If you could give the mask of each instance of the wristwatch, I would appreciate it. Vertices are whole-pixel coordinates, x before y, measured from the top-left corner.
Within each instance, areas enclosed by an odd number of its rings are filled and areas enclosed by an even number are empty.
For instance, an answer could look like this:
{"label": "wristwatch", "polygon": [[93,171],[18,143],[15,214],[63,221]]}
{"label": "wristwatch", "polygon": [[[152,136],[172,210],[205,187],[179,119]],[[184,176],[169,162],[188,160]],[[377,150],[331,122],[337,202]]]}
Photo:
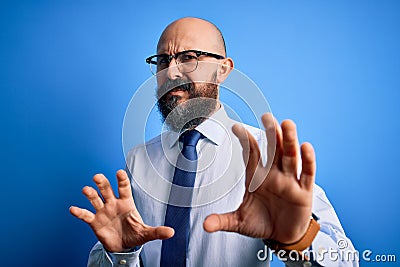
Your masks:
{"label": "wristwatch", "polygon": [[316,217],[313,213],[313,216],[311,217],[309,225],[305,234],[297,241],[289,244],[283,243],[274,240],[266,239],[268,240],[263,240],[266,245],[271,249],[275,250],[276,252],[280,250],[290,251],[293,250],[300,252],[306,249],[311,245],[313,241],[320,229],[320,225],[317,221],[318,217]]}

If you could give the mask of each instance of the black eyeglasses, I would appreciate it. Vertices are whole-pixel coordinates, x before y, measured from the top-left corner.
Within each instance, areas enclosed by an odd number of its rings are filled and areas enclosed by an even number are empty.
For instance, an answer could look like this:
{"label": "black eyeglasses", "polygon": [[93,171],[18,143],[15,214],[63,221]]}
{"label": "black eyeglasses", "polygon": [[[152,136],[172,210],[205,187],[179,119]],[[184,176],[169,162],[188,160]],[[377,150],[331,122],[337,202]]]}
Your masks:
{"label": "black eyeglasses", "polygon": [[158,72],[168,67],[173,58],[176,60],[177,66],[180,72],[185,73],[189,73],[195,71],[198,65],[198,58],[201,56],[206,56],[213,57],[217,59],[224,59],[225,57],[220,55],[208,52],[201,51],[195,50],[188,50],[179,52],[174,55],[163,54],[155,55],[146,58],[146,63],[150,64],[150,70],[154,75]]}

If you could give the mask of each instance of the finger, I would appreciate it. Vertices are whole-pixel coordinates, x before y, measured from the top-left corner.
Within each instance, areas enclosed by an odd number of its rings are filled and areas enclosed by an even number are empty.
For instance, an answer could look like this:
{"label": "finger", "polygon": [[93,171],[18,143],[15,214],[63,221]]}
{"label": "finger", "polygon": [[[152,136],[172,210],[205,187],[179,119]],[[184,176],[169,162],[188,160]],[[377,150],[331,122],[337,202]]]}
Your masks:
{"label": "finger", "polygon": [[94,188],[87,186],[82,189],[82,193],[86,196],[95,209],[97,211],[104,207],[104,205],[103,201],[98,194],[98,193]]}
{"label": "finger", "polygon": [[204,230],[210,233],[218,231],[222,231],[237,232],[238,230],[239,221],[235,212],[229,212],[231,213],[219,214],[212,214],[206,217],[205,222],[204,220],[203,226]]}
{"label": "finger", "polygon": [[247,134],[246,130],[243,126],[239,124],[235,124],[232,128],[232,131],[239,140],[240,143],[242,147],[242,152],[244,161],[246,166],[247,166],[248,161],[249,157],[250,149],[249,137]]}
{"label": "finger", "polygon": [[124,170],[118,170],[117,173],[118,188],[119,198],[122,199],[132,199],[132,192],[130,180],[127,174]]}
{"label": "finger", "polygon": [[300,177],[300,184],[311,191],[315,180],[316,166],[315,153],[313,148],[311,144],[309,143],[303,143],[301,147],[302,167],[302,171]]}
{"label": "finger", "polygon": [[147,242],[158,239],[162,240],[171,238],[174,234],[175,232],[173,228],[165,226],[160,226],[158,227],[149,227],[149,228],[146,235],[146,242]]}
{"label": "finger", "polygon": [[[278,164],[276,165],[281,166],[282,157],[283,149],[282,147],[283,139],[282,129],[279,123],[276,118],[272,118],[274,119],[274,125],[276,133],[275,134],[275,145],[276,143],[273,160],[273,164]],[[268,127],[267,124],[271,124],[270,123],[267,116],[267,121],[263,121],[264,127]],[[271,136],[270,139],[274,140]],[[269,129],[269,135],[271,134]]]}
{"label": "finger", "polygon": [[[275,118],[273,117],[272,113],[265,113],[262,117],[262,122],[264,126],[267,139],[267,161],[266,168],[269,170],[276,157],[278,157],[277,152],[278,154],[280,150],[278,145],[279,140],[278,136],[281,135],[281,130],[279,125]],[[278,134],[279,131],[279,135]]]}
{"label": "finger", "polygon": [[81,220],[89,224],[90,224],[94,221],[95,217],[95,215],[91,212],[85,209],[80,208],[73,206],[71,206],[69,210],[72,215]]}
{"label": "finger", "polygon": [[282,162],[282,168],[283,172],[294,174],[297,178],[297,170],[299,150],[298,140],[297,136],[296,127],[292,120],[286,120],[282,122],[283,144],[282,149],[283,147]]}
{"label": "finger", "polygon": [[101,194],[103,197],[105,202],[109,202],[115,200],[115,196],[110,184],[107,178],[102,174],[96,174],[93,178],[93,180],[96,184],[99,189]]}
{"label": "finger", "polygon": [[249,188],[250,181],[251,183],[258,168],[261,167],[260,157],[260,153],[257,142],[251,134],[242,126],[235,124],[232,129],[233,133],[237,136],[241,145],[243,149],[243,157],[246,167],[246,179],[245,183],[250,192],[255,190],[253,187],[259,187],[257,186],[253,186]]}

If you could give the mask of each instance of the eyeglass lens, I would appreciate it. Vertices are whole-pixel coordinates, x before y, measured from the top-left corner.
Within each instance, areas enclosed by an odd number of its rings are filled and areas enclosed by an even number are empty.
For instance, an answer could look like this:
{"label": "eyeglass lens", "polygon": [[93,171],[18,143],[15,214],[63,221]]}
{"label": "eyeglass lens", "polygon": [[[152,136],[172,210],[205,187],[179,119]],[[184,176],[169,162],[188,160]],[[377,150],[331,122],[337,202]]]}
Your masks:
{"label": "eyeglass lens", "polygon": [[179,71],[183,73],[193,72],[197,67],[198,63],[198,58],[195,52],[185,52],[183,53],[178,53],[175,57],[171,57],[167,55],[163,55],[157,56],[152,59],[154,61],[158,63],[156,64],[150,64],[151,70],[152,73],[155,74],[169,67],[171,61],[175,58]]}

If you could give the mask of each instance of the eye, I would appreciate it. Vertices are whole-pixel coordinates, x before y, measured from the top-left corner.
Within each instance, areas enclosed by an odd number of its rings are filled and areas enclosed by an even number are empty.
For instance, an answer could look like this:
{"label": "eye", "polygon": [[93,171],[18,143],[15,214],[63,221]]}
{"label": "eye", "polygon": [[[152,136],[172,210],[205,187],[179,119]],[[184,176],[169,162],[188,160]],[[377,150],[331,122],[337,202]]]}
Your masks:
{"label": "eye", "polygon": [[167,56],[158,56],[157,59],[157,63],[158,65],[162,65],[169,64],[169,57]]}
{"label": "eye", "polygon": [[179,61],[184,63],[185,62],[191,62],[197,60],[197,57],[195,53],[184,53],[179,56]]}

